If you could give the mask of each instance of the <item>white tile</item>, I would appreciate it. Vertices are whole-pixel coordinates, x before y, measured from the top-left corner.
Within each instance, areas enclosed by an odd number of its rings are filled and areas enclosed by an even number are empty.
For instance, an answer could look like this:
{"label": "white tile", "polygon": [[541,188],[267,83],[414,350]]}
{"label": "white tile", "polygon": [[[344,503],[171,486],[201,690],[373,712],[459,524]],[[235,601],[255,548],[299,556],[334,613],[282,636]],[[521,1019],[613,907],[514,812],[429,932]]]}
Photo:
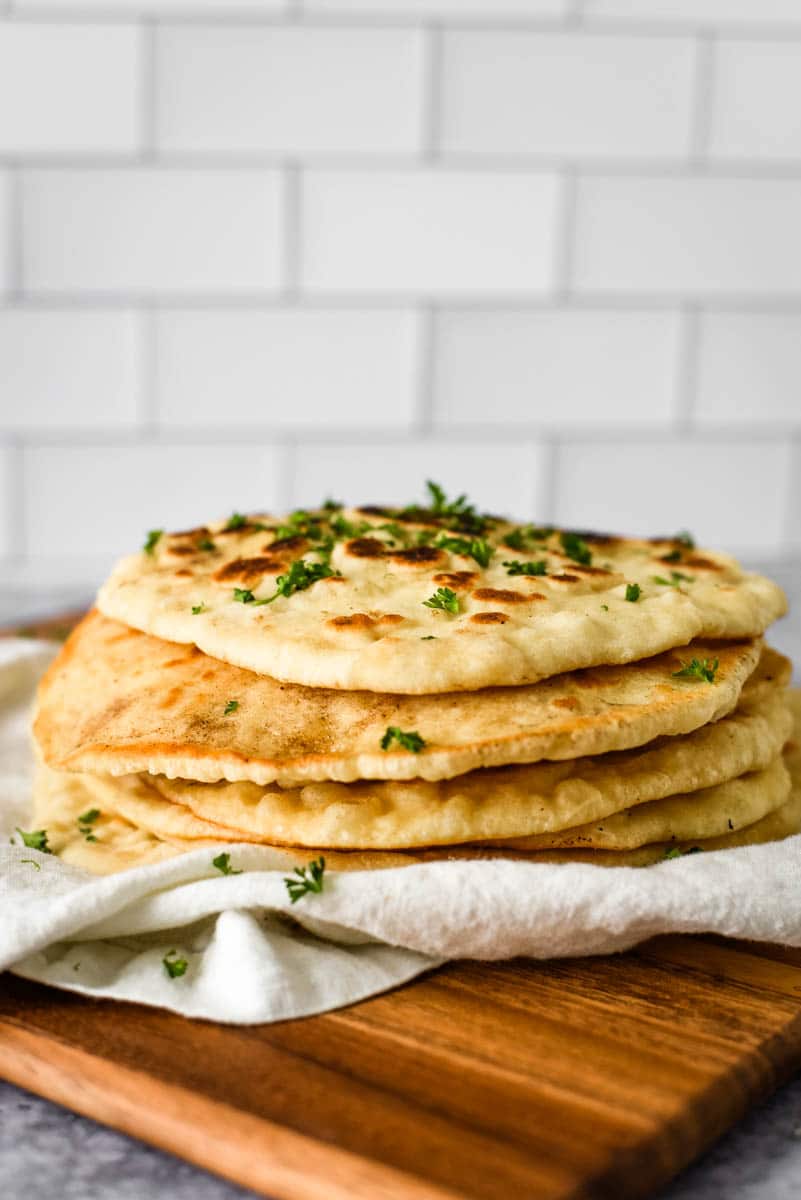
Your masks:
{"label": "white tile", "polygon": [[679,365],[678,319],[675,313],[575,311],[533,312],[443,312],[436,323],[435,366],[437,424],[444,425],[522,425],[561,427],[665,426],[672,420]]}
{"label": "white tile", "polygon": [[417,320],[411,311],[293,311],[164,312],[158,316],[158,388],[160,421],[167,426],[332,429],[408,428],[413,421],[417,375]]}
{"label": "white tile", "polygon": [[24,482],[27,553],[32,556],[78,556],[131,553],[141,546],[146,532],[152,528],[183,529],[238,511],[281,508],[281,498],[278,487],[280,451],[267,445],[103,445],[89,446],[41,446],[25,451]]}
{"label": "white tile", "polygon": [[268,291],[276,289],[281,279],[282,181],[278,171],[260,170],[140,169],[35,170],[24,173],[23,270],[25,288],[35,292],[193,292]]}
{"label": "white tile", "polygon": [[311,291],[395,293],[539,293],[549,290],[554,280],[559,189],[556,175],[505,171],[499,174],[441,170],[412,170],[404,171],[308,171],[302,198],[302,283]]}
{"label": "white tile", "polygon": [[132,153],[140,142],[140,33],[134,25],[42,24],[11,22],[0,23],[0,153],[36,153],[103,152]]}
{"label": "white tile", "polygon": [[762,26],[772,23],[792,25],[801,22],[801,7],[796,0],[582,0],[582,10],[587,17],[632,19],[640,23],[651,21],[709,26]]}
{"label": "white tile", "polygon": [[677,157],[689,151],[695,50],[690,38],[588,35],[556,32],[516,32],[471,31],[444,34],[442,146],[446,152],[521,153],[594,158]]}
{"label": "white tile", "polygon": [[423,35],[415,30],[271,28],[177,25],[160,29],[157,45],[158,146],[167,151],[284,152],[290,153],[341,152],[411,153],[419,148],[422,133]]}
{"label": "white tile", "polygon": [[11,282],[11,257],[12,249],[10,176],[0,168],[0,296],[10,288]]}
{"label": "white tile", "polygon": [[586,177],[580,181],[577,194],[574,284],[579,291],[598,292],[690,293],[703,295],[793,293],[801,291],[801,183],[793,180],[658,177],[636,178]]}
{"label": "white tile", "polygon": [[801,315],[794,313],[709,313],[702,315],[700,328],[698,397],[694,416],[698,423],[720,426],[785,424],[801,426]]}
{"label": "white tile", "polygon": [[298,451],[292,503],[300,505],[319,503],[326,495],[354,504],[402,504],[425,501],[425,481],[432,478],[454,496],[463,493],[481,509],[499,513],[510,513],[528,519],[540,516],[545,486],[545,463],[542,449],[537,443],[521,441],[462,443],[440,437],[423,441],[390,441],[301,447]]}
{"label": "white tile", "polygon": [[288,11],[291,0],[14,0],[15,10],[22,12],[63,12],[67,15],[88,12],[102,16],[124,16],[132,13],[157,14],[224,14],[228,16],[243,14],[255,15],[284,13]]}
{"label": "white tile", "polygon": [[553,17],[566,15],[572,0],[301,0],[305,12],[313,14],[359,14],[371,17],[378,16],[436,18],[442,18],[466,16],[479,17],[484,21],[503,21],[511,17]]}
{"label": "white tile", "polygon": [[714,85],[710,125],[710,154],[714,157],[787,160],[801,157],[801,45],[797,42],[725,40],[717,44],[712,77]]}
{"label": "white tile", "polygon": [[129,427],[136,424],[141,352],[138,321],[134,313],[117,310],[74,310],[0,309],[0,360],[3,370],[3,403],[0,409],[1,430],[86,429]]}
{"label": "white tile", "polygon": [[90,429],[132,426],[136,421],[140,347],[138,322],[134,313],[116,310],[0,310],[0,363],[2,367],[2,399],[0,403],[0,430]]}
{"label": "white tile", "polygon": [[736,552],[774,552],[782,546],[784,514],[791,481],[791,446],[784,441],[673,440],[667,441],[567,442],[560,448],[554,520],[574,527],[643,535],[671,534],[683,528],[692,531],[700,545],[718,546]]}
{"label": "white tile", "polygon": [[11,553],[13,548],[12,544],[11,527],[12,517],[11,513],[12,493],[12,465],[11,458],[13,451],[8,448],[0,446],[0,557]]}

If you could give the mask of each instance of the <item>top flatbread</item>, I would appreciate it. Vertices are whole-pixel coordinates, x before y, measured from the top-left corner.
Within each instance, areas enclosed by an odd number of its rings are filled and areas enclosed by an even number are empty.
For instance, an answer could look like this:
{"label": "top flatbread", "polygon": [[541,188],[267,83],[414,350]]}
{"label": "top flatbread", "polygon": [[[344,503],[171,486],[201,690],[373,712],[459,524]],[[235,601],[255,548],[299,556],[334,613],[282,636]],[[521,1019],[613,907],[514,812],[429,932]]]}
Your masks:
{"label": "top flatbread", "polygon": [[[206,782],[222,780],[291,786],[311,781],[373,779],[447,779],[481,767],[554,759],[561,760],[638,746],[659,736],[686,734],[729,713],[739,702],[787,684],[791,669],[786,659],[756,642],[699,642],[633,665],[597,667],[518,688],[499,688],[442,696],[402,696],[308,688],[278,682],[202,655],[195,647],[168,643],[135,631],[94,612],[77,627],[40,683],[35,735],[46,763],[59,769],[117,775],[145,772]],[[388,725],[419,733],[426,745],[417,754],[396,744],[382,750],[382,739]],[[674,674],[692,657],[718,659],[714,682]]]}
{"label": "top flatbread", "polygon": [[[463,502],[436,497],[432,508],[319,511],[278,520],[267,516],[241,517],[182,533],[151,537],[149,550],[121,560],[98,595],[98,608],[108,616],[169,641],[195,644],[208,655],[277,679],[311,686],[412,694],[438,693],[531,683],[576,668],[637,661],[699,638],[757,637],[787,608],[782,590],[767,578],[744,572],[734,559],[715,551],[696,551],[682,538],[638,539],[537,529],[479,515]],[[438,593],[444,609],[426,605]]]}

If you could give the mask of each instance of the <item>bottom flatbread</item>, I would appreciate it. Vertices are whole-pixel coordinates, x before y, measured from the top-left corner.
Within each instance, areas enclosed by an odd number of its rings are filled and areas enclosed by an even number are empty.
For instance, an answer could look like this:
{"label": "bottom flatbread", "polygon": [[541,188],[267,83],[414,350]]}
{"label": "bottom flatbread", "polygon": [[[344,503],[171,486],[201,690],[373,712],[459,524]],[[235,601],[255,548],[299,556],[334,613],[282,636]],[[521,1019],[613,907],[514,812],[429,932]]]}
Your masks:
{"label": "bottom flatbread", "polygon": [[[43,766],[38,769],[35,787],[35,824],[47,829],[51,847],[67,862],[100,875],[156,862],[199,848],[218,849],[222,845],[246,842],[240,833],[200,819],[177,804],[159,812],[159,834],[144,825],[143,810],[136,814],[143,824],[124,818],[119,809],[134,813],[124,797],[132,780],[116,780],[58,772]],[[580,862],[602,866],[644,866],[662,861],[668,853],[685,853],[696,848],[709,851],[781,839],[801,831],[801,692],[793,692],[788,698],[794,717],[794,736],[785,748],[784,761],[790,776],[792,789],[789,798],[748,825],[718,836],[694,837],[680,836],[691,832],[685,825],[674,837],[622,849],[574,847],[539,849],[475,845],[422,849],[409,852],[375,851],[323,852],[330,870],[372,869],[451,859],[488,859],[502,857],[543,863]],[[274,846],[276,869],[291,868],[316,856],[320,849]],[[87,842],[78,829],[77,817],[87,810],[97,806],[101,787],[106,806],[92,827],[97,841]],[[120,804],[114,804],[115,790],[123,798]],[[152,810],[147,824],[155,825]]]}

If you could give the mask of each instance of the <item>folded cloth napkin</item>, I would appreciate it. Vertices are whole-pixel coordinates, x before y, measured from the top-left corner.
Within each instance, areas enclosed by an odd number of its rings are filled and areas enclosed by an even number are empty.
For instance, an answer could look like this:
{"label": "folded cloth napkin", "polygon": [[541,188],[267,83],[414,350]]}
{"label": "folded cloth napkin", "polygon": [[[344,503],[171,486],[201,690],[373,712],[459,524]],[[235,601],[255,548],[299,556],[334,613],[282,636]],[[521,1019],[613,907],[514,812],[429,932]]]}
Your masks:
{"label": "folded cloth napkin", "polygon": [[[778,843],[684,857],[643,869],[483,860],[425,863],[397,869],[348,873],[326,872],[324,889],[291,905],[284,879],[286,869],[269,849],[244,844],[228,848],[239,875],[220,876],[206,848],[154,865],[99,878],[67,866],[52,856],[11,844],[0,846],[0,966],[25,977],[89,995],[148,1003],[193,1016],[235,1023],[257,1023],[307,1015],[352,1003],[408,980],[450,958],[499,959],[523,954],[540,958],[618,952],[661,932],[714,932],[730,936],[801,946],[801,835]],[[45,644],[18,640],[0,643],[0,836],[29,826],[31,754],[27,727],[35,682],[54,652]],[[186,972],[173,978],[165,968],[164,958],[186,960]]]}

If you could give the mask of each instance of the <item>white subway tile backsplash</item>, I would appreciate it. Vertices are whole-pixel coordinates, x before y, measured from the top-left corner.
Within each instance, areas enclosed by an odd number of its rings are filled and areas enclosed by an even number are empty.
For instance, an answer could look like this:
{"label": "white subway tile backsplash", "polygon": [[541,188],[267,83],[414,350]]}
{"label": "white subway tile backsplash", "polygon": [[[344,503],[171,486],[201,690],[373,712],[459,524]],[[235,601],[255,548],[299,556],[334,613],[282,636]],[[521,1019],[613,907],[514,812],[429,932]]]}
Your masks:
{"label": "white subway tile backsplash", "polygon": [[616,19],[630,19],[638,23],[663,22],[706,26],[764,26],[772,23],[789,25],[801,23],[801,8],[796,0],[580,0],[581,12],[588,18],[610,17]]}
{"label": "white subway tile backsplash", "polygon": [[158,144],[165,151],[190,151],[319,153],[334,152],[412,153],[420,147],[422,132],[423,34],[410,29],[374,30],[175,25],[159,30],[157,56]]}
{"label": "white subway tile backsplash", "polygon": [[135,168],[131,169],[31,170],[23,175],[23,279],[28,292],[148,293],[271,292],[281,284],[283,198],[281,173],[269,170]]}
{"label": "white subway tile backsplash", "polygon": [[328,495],[350,504],[405,504],[427,500],[425,481],[432,478],[454,496],[466,492],[471,502],[490,511],[534,518],[541,514],[547,485],[545,456],[542,447],[534,441],[458,442],[442,436],[427,440],[354,442],[331,445],[307,445],[298,451],[292,498],[293,505],[317,504]]}
{"label": "white subway tile backsplash", "polygon": [[699,339],[698,388],[695,417],[699,424],[722,427],[745,425],[754,426],[776,424],[801,426],[801,313],[705,313],[701,319]]}
{"label": "white subway tile backsplash", "polygon": [[801,42],[722,40],[716,48],[713,76],[714,88],[710,124],[710,155],[731,159],[788,160],[801,158]]}
{"label": "white subway tile backsplash", "polygon": [[732,441],[722,440],[632,440],[608,442],[567,442],[560,448],[554,520],[573,527],[646,535],[668,534],[690,528],[700,545],[718,545],[735,552],[778,551],[783,542],[785,506],[791,479],[791,446],[785,441]]}
{"label": "white subway tile backsplash", "polygon": [[556,175],[516,172],[498,174],[434,169],[395,171],[309,171],[305,177],[302,201],[302,282],[309,292],[455,294],[544,293],[554,286],[559,189]]}
{"label": "white subway tile backsplash", "polygon": [[359,15],[370,18],[381,17],[452,18],[467,17],[478,17],[483,21],[502,22],[506,19],[554,17],[566,16],[573,0],[301,0],[303,11],[310,14],[339,15]]}
{"label": "white subway tile backsplash", "polygon": [[130,14],[162,15],[185,14],[189,15],[202,14],[224,15],[235,18],[242,14],[254,16],[263,15],[275,16],[289,12],[293,0],[13,0],[15,11],[33,14],[40,13],[63,12],[66,17],[72,14],[90,12],[100,19],[104,16],[126,16]]}
{"label": "white subway tile backsplash", "polygon": [[442,143],[444,152],[534,154],[595,158],[678,157],[689,153],[695,48],[690,38],[625,36],[596,36],[564,32],[484,31],[447,32],[444,37]]}
{"label": "white subway tile backsplash", "polygon": [[37,24],[0,21],[0,153],[66,154],[72,152],[104,152],[130,154],[139,146],[141,102],[140,32],[134,25]]}
{"label": "white subway tile backsplash", "polygon": [[94,556],[130,553],[138,549],[150,528],[181,529],[197,525],[216,516],[224,517],[235,511],[275,510],[281,507],[281,451],[267,444],[135,445],[119,444],[32,447],[24,455],[25,528],[27,545],[33,556]]}
{"label": "white subway tile backsplash", "polygon": [[417,318],[411,310],[271,311],[218,311],[164,311],[157,318],[158,408],[160,422],[165,426],[297,429],[408,429],[413,423],[416,405],[418,342]]}
{"label": "white subway tile backsplash", "polygon": [[794,180],[684,177],[590,177],[581,178],[578,187],[573,279],[576,290],[591,293],[633,293],[723,296],[727,294],[801,294],[801,182]]}
{"label": "white subway tile backsplash", "polygon": [[2,367],[2,393],[6,399],[0,405],[0,431],[102,429],[136,426],[138,415],[140,332],[135,314],[124,311],[94,310],[17,310],[0,308],[0,363]]}
{"label": "white subway tile backsplash", "polygon": [[647,531],[694,526],[699,536],[766,559],[801,547],[801,39],[801,0],[16,0],[0,4],[0,560],[0,591],[45,580],[94,581],[151,526],[188,526],[214,512],[315,502],[329,492],[346,499],[408,501],[432,478],[484,506],[538,519]]}
{"label": "white subway tile backsplash", "polygon": [[11,178],[9,173],[0,169],[0,297],[11,288],[11,282],[12,257],[16,250],[16,246],[12,246],[14,235],[12,216]]}
{"label": "white subway tile backsplash", "polygon": [[438,426],[530,425],[557,428],[643,426],[668,429],[674,415],[679,359],[679,318],[672,312],[616,312],[563,310],[538,312],[508,311],[443,312],[437,319],[435,347],[435,409]]}
{"label": "white subway tile backsplash", "polygon": [[13,552],[12,528],[12,506],[13,502],[12,455],[15,451],[0,445],[0,558]]}

